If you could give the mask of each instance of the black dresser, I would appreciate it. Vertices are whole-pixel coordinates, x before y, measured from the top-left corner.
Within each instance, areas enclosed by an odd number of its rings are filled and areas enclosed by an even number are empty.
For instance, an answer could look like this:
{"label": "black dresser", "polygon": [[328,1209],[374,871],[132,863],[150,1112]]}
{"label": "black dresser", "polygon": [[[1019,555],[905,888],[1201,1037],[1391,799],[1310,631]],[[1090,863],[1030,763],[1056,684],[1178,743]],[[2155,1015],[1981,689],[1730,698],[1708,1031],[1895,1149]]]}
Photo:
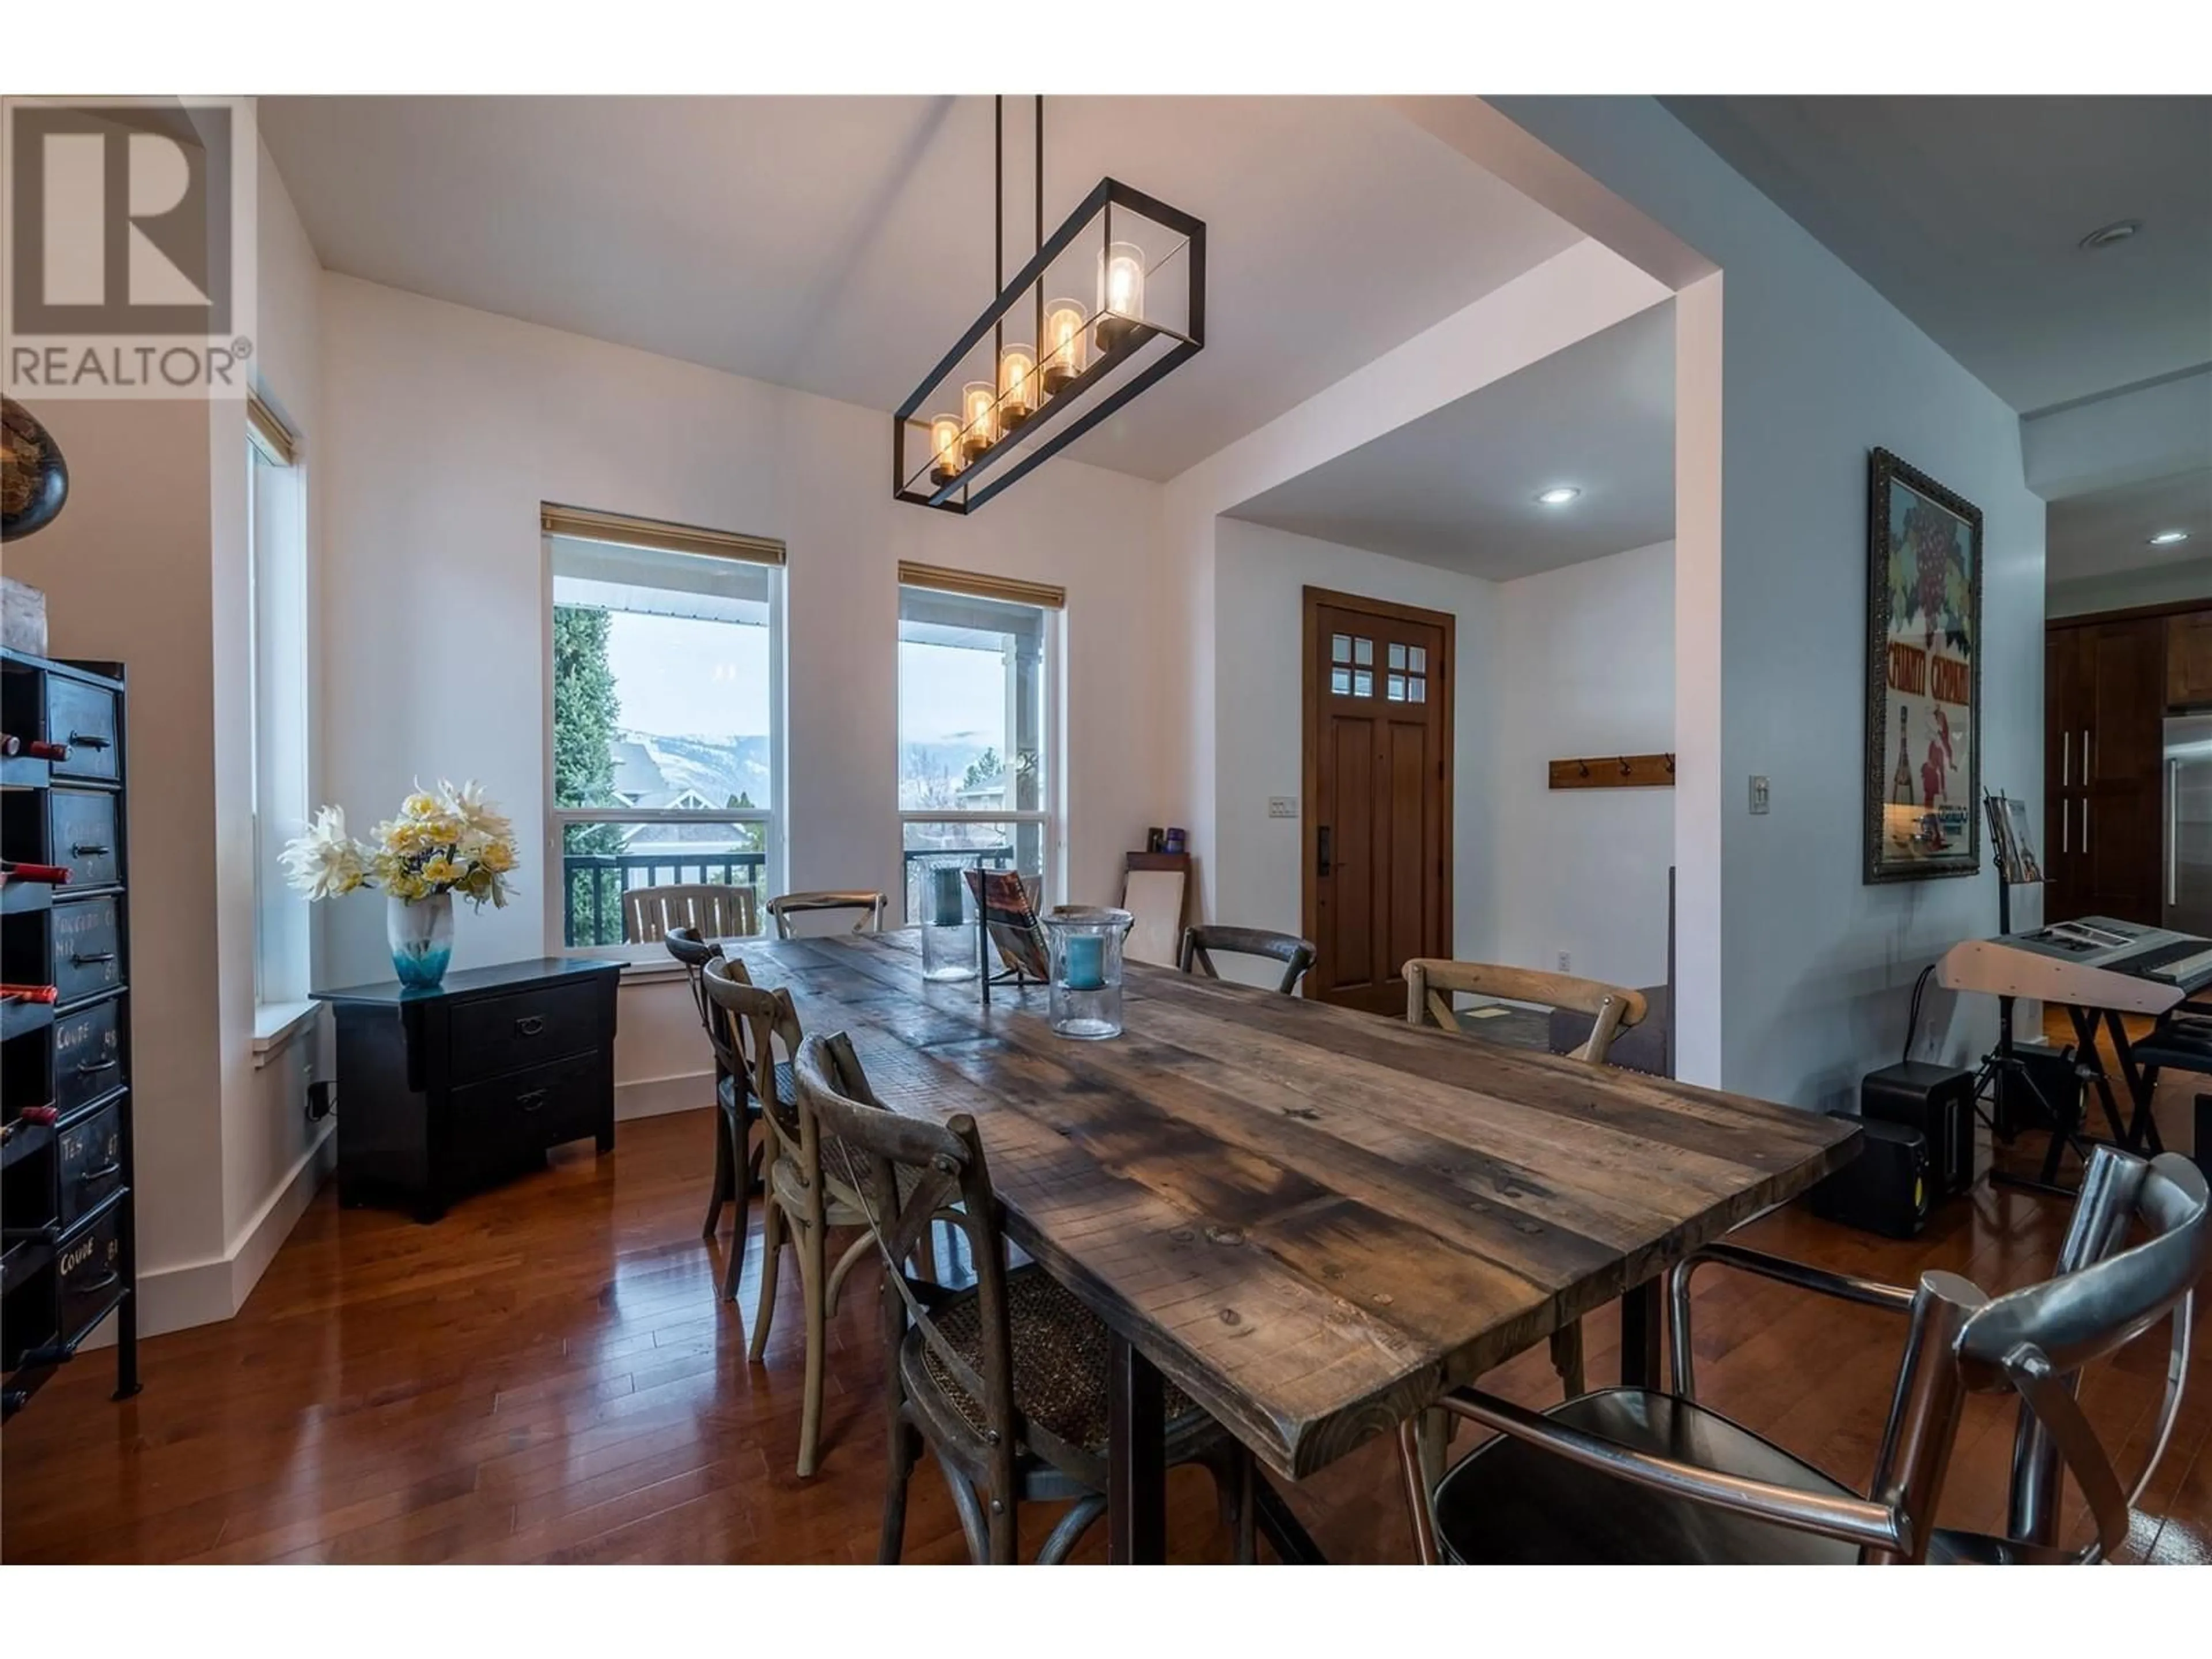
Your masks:
{"label": "black dresser", "polygon": [[614,1046],[620,963],[547,958],[453,973],[435,989],[408,988],[395,981],[313,994],[335,1008],[337,1035],[337,1178],[342,1205],[397,1202],[426,1222],[437,1220],[454,1198],[523,1170],[542,1167],[549,1147],[588,1136],[605,1152],[613,1144]]}
{"label": "black dresser", "polygon": [[125,799],[124,668],[114,662],[58,662],[0,650],[0,726],[15,753],[0,755],[0,855],[10,870],[0,884],[0,981],[52,996],[0,1001],[0,1419],[12,1414],[112,1316],[117,1321],[118,1399],[137,1393]]}

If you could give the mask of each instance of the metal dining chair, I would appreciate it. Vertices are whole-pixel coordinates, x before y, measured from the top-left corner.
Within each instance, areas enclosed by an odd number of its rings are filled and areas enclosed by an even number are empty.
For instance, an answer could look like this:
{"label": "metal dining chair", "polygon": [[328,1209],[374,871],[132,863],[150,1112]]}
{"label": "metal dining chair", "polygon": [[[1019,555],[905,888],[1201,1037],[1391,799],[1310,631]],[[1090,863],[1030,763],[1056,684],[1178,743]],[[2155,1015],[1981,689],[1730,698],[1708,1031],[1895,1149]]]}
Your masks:
{"label": "metal dining chair", "polygon": [[858,912],[851,931],[856,933],[880,932],[888,897],[882,891],[851,890],[808,890],[784,894],[768,902],[766,908],[774,921],[779,939],[793,939],[793,918],[798,915],[821,913]]}
{"label": "metal dining chair", "polygon": [[[2206,1178],[2185,1158],[2168,1153],[2149,1161],[2101,1145],[2092,1152],[2057,1277],[1992,1299],[1959,1274],[1929,1271],[1912,1289],[1820,1271],[1734,1246],[1714,1246],[1675,1270],[1677,1391],[1616,1389],[1583,1396],[1540,1413],[1468,1388],[1444,1397],[1443,1408],[1499,1433],[1427,1491],[1416,1482],[1407,1492],[1424,1561],[1690,1564],[1943,1562],[2056,1565],[2108,1559],[2128,1539],[2130,1513],[2161,1458],[2177,1413],[2190,1356],[2194,1290],[2212,1261]],[[1905,1316],[1905,1344],[1880,1454],[1866,1497],[1694,1400],[1688,1326],[1688,1275],[1700,1263],[1725,1265]],[[2117,1352],[2171,1316],[2166,1391],[2141,1474],[2125,1486],[2075,1395],[2081,1368]],[[2016,1394],[2021,1407],[2010,1512],[2002,1536],[1934,1526],[1967,1393]],[[2094,1522],[2094,1537],[2076,1551],[2058,1547],[2055,1502],[2061,1468],[2074,1477]],[[2145,1238],[2131,1249],[2116,1249],[2133,1221]]]}
{"label": "metal dining chair", "polygon": [[1295,994],[1301,981],[1316,957],[1315,945],[1297,936],[1266,930],[1221,925],[1188,927],[1184,933],[1178,962],[1182,972],[1219,979],[1212,952],[1261,957],[1284,964],[1284,971],[1276,988],[1281,994]]}
{"label": "metal dining chair", "polygon": [[663,885],[626,890],[622,896],[625,943],[648,943],[664,940],[672,928],[686,928],[706,939],[752,936],[759,928],[757,896],[751,887],[717,883]]}
{"label": "metal dining chair", "polygon": [[[1109,1333],[1097,1316],[1035,1262],[1011,1266],[983,1145],[972,1116],[959,1113],[943,1123],[887,1110],[873,1094],[848,1037],[806,1038],[794,1064],[802,1103],[845,1170],[884,1264],[882,1304],[890,1460],[878,1559],[896,1565],[902,1552],[908,1483],[925,1443],[935,1456],[950,1487],[972,1561],[1012,1564],[1018,1557],[1022,1503],[1074,1500],[1042,1545],[1039,1563],[1060,1563],[1106,1508]],[[1252,1560],[1256,1510],[1252,1466],[1246,1450],[1170,1381],[1164,1389],[1164,1442],[1169,1464],[1200,1463],[1212,1472],[1238,1562]],[[975,1274],[973,1286],[955,1292],[908,1277],[904,1267],[939,1223],[963,1235]]]}

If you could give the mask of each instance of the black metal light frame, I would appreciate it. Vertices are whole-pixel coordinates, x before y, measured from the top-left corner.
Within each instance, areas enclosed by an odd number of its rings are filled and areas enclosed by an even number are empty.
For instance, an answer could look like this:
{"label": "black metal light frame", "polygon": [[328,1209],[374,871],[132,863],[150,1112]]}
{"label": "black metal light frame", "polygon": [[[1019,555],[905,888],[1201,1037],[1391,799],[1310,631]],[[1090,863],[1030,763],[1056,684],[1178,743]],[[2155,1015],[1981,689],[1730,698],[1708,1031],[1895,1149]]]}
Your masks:
{"label": "black metal light frame", "polygon": [[[899,501],[958,514],[970,513],[1204,349],[1206,224],[1201,221],[1108,176],[1100,181],[910,395],[892,417],[893,492]],[[1112,244],[1112,212],[1116,206],[1184,237],[1188,294],[1187,331],[1182,332],[1145,319],[1110,349],[1098,350],[1079,374],[1045,400],[1017,432],[995,442],[946,482],[926,491],[909,487],[906,440],[916,416],[975,346],[1022,303],[1043,295],[1032,293],[1050,265],[1103,213],[1105,243]],[[1085,395],[1162,337],[1174,341],[1172,347],[1086,408],[1077,410]],[[1042,443],[1028,443],[1030,435],[1057,423],[1060,427]],[[1011,464],[978,488],[979,478],[1011,459]],[[995,389],[1000,371],[994,353],[991,379]]]}

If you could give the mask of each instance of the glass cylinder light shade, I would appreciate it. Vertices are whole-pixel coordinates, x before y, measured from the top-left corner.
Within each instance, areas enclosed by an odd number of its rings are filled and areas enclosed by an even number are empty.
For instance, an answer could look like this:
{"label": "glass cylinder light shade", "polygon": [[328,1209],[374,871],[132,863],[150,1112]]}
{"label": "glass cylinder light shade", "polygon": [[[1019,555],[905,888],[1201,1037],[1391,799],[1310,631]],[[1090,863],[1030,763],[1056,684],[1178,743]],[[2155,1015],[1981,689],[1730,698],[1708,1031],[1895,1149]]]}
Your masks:
{"label": "glass cylinder light shade", "polygon": [[923,872],[921,931],[925,980],[936,981],[974,980],[978,972],[979,943],[972,901],[963,868],[955,864],[927,866]]}
{"label": "glass cylinder light shade", "polygon": [[1079,1039],[1111,1038],[1122,1033],[1122,945],[1133,916],[1121,908],[1064,907],[1042,918],[1050,957],[1049,1023],[1055,1034]]}
{"label": "glass cylinder light shade", "polygon": [[1000,361],[1000,419],[1008,431],[1018,428],[1035,413],[1039,401],[1035,368],[1035,355],[1028,344],[1006,344],[1001,349]]}
{"label": "glass cylinder light shade", "polygon": [[966,462],[961,441],[962,421],[958,416],[942,414],[931,418],[930,427],[933,477],[936,483],[945,483],[965,468]]}
{"label": "glass cylinder light shade", "polygon": [[1116,241],[1107,246],[1099,258],[1097,339],[1100,350],[1111,352],[1128,339],[1145,314],[1145,271],[1143,251],[1134,244]]}
{"label": "glass cylinder light shade", "polygon": [[1079,301],[1059,298],[1048,302],[1042,325],[1043,389],[1047,394],[1055,393],[1083,372],[1087,364],[1088,345],[1085,309]]}
{"label": "glass cylinder light shade", "polygon": [[968,456],[972,461],[995,442],[999,434],[994,388],[989,381],[967,382],[963,392],[963,441]]}

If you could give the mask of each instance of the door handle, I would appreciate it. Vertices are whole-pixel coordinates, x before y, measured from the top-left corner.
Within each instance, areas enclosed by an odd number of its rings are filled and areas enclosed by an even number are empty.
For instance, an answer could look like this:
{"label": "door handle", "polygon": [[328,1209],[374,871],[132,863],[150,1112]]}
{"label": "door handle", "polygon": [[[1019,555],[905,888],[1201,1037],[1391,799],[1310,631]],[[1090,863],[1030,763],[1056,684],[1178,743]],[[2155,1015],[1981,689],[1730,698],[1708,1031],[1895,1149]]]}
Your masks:
{"label": "door handle", "polygon": [[78,1061],[74,1068],[76,1074],[82,1077],[95,1075],[102,1072],[115,1069],[119,1066],[119,1060],[115,1057],[97,1062]]}
{"label": "door handle", "polygon": [[2071,730],[2062,731],[2062,790],[2071,787],[2070,766],[2071,763]]}
{"label": "door handle", "polygon": [[70,850],[73,856],[82,857],[107,856],[112,851],[112,848],[106,844],[78,842],[71,845]]}
{"label": "door handle", "polygon": [[2090,799],[2085,795],[2081,801],[2081,826],[2080,838],[2081,842],[2081,852],[2085,856],[2089,853],[2089,817]]}
{"label": "door handle", "polygon": [[71,954],[70,960],[73,965],[82,966],[113,962],[117,955],[112,951]]}
{"label": "door handle", "polygon": [[2178,874],[2179,793],[2181,764],[2178,759],[2168,759],[2167,792],[2168,821],[2166,828],[2166,903],[2170,908],[2178,902]]}
{"label": "door handle", "polygon": [[2082,763],[2083,781],[2085,787],[2094,781],[2094,769],[2092,757],[2091,728],[2083,728],[2083,757]]}
{"label": "door handle", "polygon": [[1331,827],[1326,824],[1318,827],[1316,834],[1317,856],[1316,875],[1324,878],[1332,873],[1331,842]]}
{"label": "door handle", "polygon": [[111,739],[96,734],[84,734],[71,731],[66,741],[70,747],[81,747],[98,750],[109,747]]}
{"label": "door handle", "polygon": [[119,1172],[121,1166],[118,1159],[112,1159],[106,1163],[81,1171],[76,1178],[80,1185],[86,1185],[106,1178]]}

